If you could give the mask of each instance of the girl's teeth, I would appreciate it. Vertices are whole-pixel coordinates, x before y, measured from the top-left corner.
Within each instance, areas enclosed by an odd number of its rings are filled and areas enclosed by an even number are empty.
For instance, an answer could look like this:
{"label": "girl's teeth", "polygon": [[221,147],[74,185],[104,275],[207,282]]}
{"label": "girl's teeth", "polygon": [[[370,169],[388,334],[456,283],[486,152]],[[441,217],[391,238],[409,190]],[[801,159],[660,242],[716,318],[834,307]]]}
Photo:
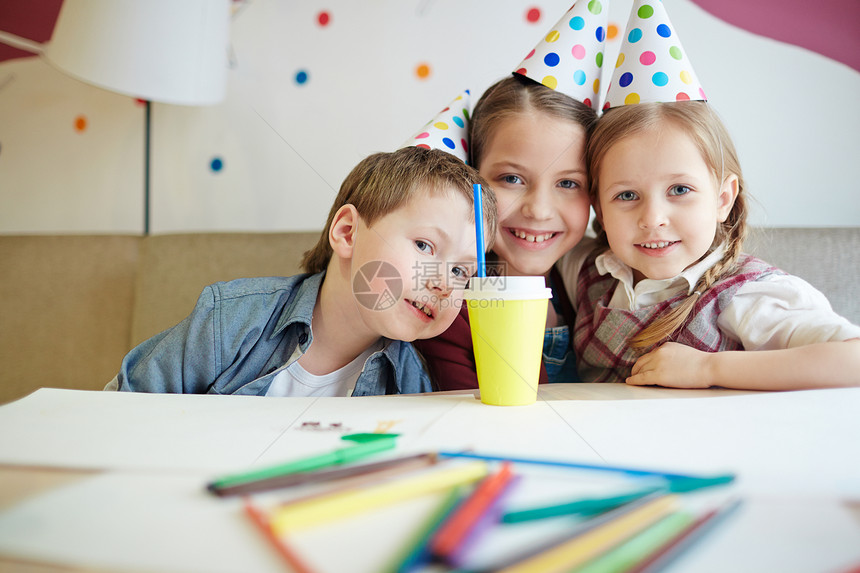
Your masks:
{"label": "girl's teeth", "polygon": [[548,233],[540,235],[529,235],[522,231],[518,230],[512,230],[513,234],[517,237],[525,240],[529,242],[536,242],[538,243],[543,242],[553,237],[555,233]]}
{"label": "girl's teeth", "polygon": [[646,243],[642,244],[643,247],[651,249],[656,249],[663,248],[673,243],[671,242],[653,242],[651,243]]}

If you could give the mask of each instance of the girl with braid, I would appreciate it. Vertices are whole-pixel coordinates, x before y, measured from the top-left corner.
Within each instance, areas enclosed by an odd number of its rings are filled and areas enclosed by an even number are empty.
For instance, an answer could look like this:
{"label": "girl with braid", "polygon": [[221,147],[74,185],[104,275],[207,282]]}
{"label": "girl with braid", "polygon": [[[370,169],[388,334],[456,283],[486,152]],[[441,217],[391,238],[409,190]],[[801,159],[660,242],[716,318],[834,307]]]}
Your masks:
{"label": "girl with braid", "polygon": [[[637,85],[638,64],[653,65],[661,46],[636,46],[640,52],[620,58],[620,64],[608,92],[604,112],[586,146],[586,157],[590,178],[589,194],[596,216],[597,240],[581,243],[561,261],[562,274],[575,310],[574,342],[580,378],[585,382],[624,382],[628,384],[694,388],[715,386],[761,390],[779,390],[860,385],[860,328],[834,312],[824,295],[806,282],[742,252],[746,231],[747,197],[741,168],[730,136],[701,91],[674,92],[670,98],[650,97],[648,103],[641,103],[649,87],[663,82],[652,66]],[[647,2],[637,1],[627,30],[647,27],[637,20]],[[675,35],[667,26],[658,34],[661,40]],[[688,67],[687,74],[667,74],[697,82]],[[653,2],[653,9],[662,9],[662,3]],[[627,34],[640,41],[640,32]]]}

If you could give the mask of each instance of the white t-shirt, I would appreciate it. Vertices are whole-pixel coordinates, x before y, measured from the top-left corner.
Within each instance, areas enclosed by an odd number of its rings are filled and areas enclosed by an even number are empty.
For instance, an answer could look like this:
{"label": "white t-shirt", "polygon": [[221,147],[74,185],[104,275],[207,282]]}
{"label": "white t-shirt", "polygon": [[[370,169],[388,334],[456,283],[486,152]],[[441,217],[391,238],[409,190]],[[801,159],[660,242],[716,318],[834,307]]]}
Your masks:
{"label": "white t-shirt", "polygon": [[[813,286],[799,277],[791,275],[770,275],[759,280],[745,283],[736,292],[730,303],[719,315],[717,325],[720,329],[741,342],[745,350],[768,350],[790,348],[821,342],[860,338],[860,327],[834,312],[827,298]],[[663,280],[643,279],[634,286],[632,270],[609,250],[597,257],[595,263],[599,273],[612,275],[619,282],[607,307],[634,310],[649,306],[673,297],[682,292],[691,293],[696,284],[705,271],[719,261],[724,251],[722,245],[702,260],[675,277]],[[593,240],[586,239],[561,258],[559,266],[570,301],[575,301],[578,276],[585,259],[597,246]]]}
{"label": "white t-shirt", "polygon": [[309,396],[317,397],[350,396],[367,360],[374,352],[381,349],[381,344],[375,344],[344,366],[328,374],[316,375],[307,372],[298,362],[300,351],[298,345],[291,359],[292,363],[275,376],[266,394],[267,396],[284,397],[288,396],[292,397]]}

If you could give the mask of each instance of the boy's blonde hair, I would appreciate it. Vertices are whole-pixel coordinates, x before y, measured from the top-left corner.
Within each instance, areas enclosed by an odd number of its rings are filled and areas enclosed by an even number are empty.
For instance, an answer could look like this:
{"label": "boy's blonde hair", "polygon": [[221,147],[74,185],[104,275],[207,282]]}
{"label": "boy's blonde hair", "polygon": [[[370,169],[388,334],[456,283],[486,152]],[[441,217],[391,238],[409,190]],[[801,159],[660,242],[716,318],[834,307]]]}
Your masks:
{"label": "boy's blonde hair", "polygon": [[431,150],[417,147],[406,147],[393,152],[377,153],[369,156],[356,165],[344,181],[330,211],[325,228],[317,244],[303,255],[302,268],[309,273],[321,272],[326,269],[333,254],[328,235],[334,216],[341,207],[348,204],[353,205],[366,225],[371,226],[380,218],[403,206],[409,201],[422,193],[444,194],[452,191],[460,193],[472,207],[471,216],[474,217],[474,201],[473,184],[483,185],[482,203],[487,249],[491,247],[496,233],[497,215],[495,196],[485,181],[476,170],[466,165],[463,161],[444,151],[436,149]]}
{"label": "boy's blonde hair", "polygon": [[522,76],[515,74],[500,80],[486,90],[475,106],[470,124],[470,164],[479,169],[486,145],[493,135],[498,124],[513,115],[533,111],[544,113],[558,120],[570,121],[582,126],[587,137],[597,120],[597,115],[592,108],[573,98]]}
{"label": "boy's blonde hair", "polygon": [[[649,347],[666,339],[685,323],[699,297],[713,284],[734,270],[747,232],[746,218],[747,212],[745,185],[738,156],[729,134],[719,117],[706,102],[690,101],[689,102],[649,103],[623,106],[608,110],[599,120],[587,144],[586,155],[590,178],[589,197],[596,206],[598,199],[600,166],[608,150],[622,139],[649,130],[657,130],[668,123],[684,131],[697,146],[719,189],[727,176],[734,175],[738,178],[738,193],[727,219],[719,225],[709,252],[725,241],[726,249],[721,260],[705,272],[687,299],[643,330],[632,342],[633,347]],[[596,219],[593,225],[600,241],[608,245],[605,233]]]}

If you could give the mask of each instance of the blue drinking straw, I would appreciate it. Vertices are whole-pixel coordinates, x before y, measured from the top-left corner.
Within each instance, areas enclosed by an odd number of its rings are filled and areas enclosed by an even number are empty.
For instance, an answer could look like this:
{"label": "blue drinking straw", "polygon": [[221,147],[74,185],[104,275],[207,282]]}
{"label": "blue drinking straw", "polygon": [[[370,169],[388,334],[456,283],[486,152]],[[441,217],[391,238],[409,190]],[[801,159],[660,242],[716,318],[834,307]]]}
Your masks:
{"label": "blue drinking straw", "polygon": [[482,188],[481,184],[473,184],[474,198],[475,225],[476,233],[477,259],[477,277],[485,277],[485,259],[484,238],[483,223],[482,200]]}

